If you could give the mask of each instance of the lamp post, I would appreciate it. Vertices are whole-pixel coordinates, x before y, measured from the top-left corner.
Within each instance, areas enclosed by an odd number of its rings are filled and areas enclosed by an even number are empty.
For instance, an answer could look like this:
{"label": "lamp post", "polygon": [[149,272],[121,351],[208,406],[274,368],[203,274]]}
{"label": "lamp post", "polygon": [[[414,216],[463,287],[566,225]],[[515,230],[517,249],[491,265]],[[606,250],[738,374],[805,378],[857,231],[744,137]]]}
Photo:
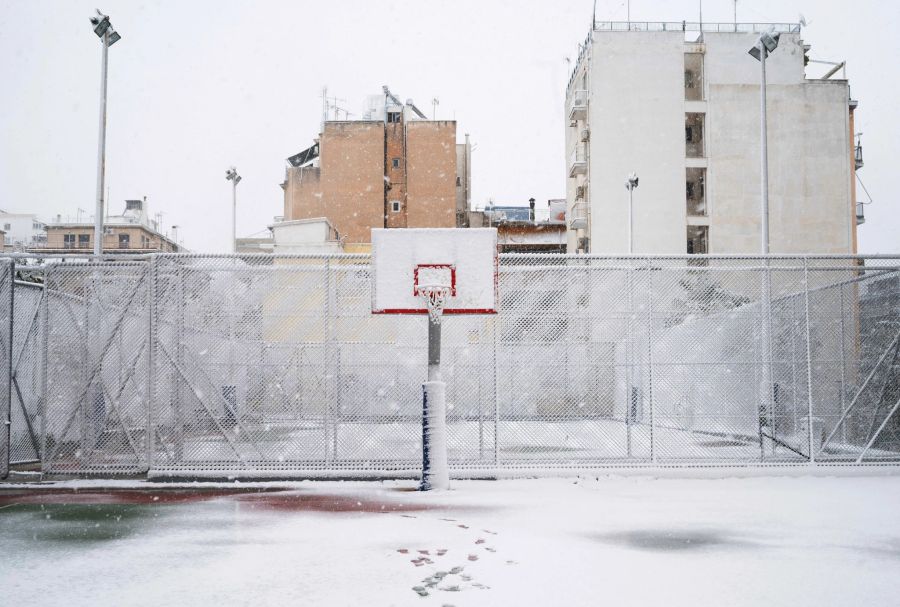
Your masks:
{"label": "lamp post", "polygon": [[[770,254],[768,182],[766,77],[766,57],[777,48],[780,37],[779,33],[770,30],[761,34],[756,43],[748,52],[760,62],[760,92],[761,196],[761,255],[766,256]],[[759,425],[761,457],[765,457],[763,426],[767,427],[771,433],[773,454],[775,449],[774,408],[774,387],[772,381],[771,358],[771,285],[768,259],[763,260],[764,267],[762,279],[762,310],[761,319],[762,353],[764,361],[762,367],[762,406],[766,413]],[[810,454],[811,460],[813,446],[810,441]]]}
{"label": "lamp post", "polygon": [[637,188],[639,180],[635,172],[631,172],[628,176],[626,181],[625,186],[629,194],[629,202],[628,235],[628,254],[633,254],[633,190]]}
{"label": "lamp post", "polygon": [[108,58],[108,48],[122,38],[112,27],[109,17],[101,13],[98,8],[96,17],[91,17],[90,21],[97,36],[101,38],[102,44],[100,115],[97,184],[97,189],[95,215],[94,244],[93,251],[95,255],[101,255],[102,249],[104,203],[105,157],[106,122]]}
{"label": "lamp post", "polygon": [[237,184],[242,180],[241,176],[237,173],[236,168],[233,166],[226,170],[226,180],[232,181],[233,195],[232,224],[232,253],[236,253],[236,190]]}
{"label": "lamp post", "polygon": [[761,253],[765,255],[769,254],[769,216],[768,193],[767,124],[766,83],[766,57],[777,48],[780,34],[776,32],[768,31],[761,34],[757,42],[748,52],[760,62],[760,121],[761,155]]}

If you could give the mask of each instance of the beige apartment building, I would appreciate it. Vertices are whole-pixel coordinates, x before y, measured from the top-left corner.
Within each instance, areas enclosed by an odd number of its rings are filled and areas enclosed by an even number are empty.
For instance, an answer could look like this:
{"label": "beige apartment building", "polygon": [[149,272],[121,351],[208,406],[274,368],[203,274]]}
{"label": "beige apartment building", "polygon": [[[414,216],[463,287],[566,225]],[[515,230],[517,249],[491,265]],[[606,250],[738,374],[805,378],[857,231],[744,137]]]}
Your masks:
{"label": "beige apartment building", "polygon": [[461,227],[466,224],[471,187],[470,150],[467,136],[464,144],[457,144],[456,122],[451,120],[429,120],[410,99],[403,103],[384,86],[384,95],[370,98],[368,109],[359,120],[324,120],[320,134],[314,145],[290,158],[284,182],[284,222],[325,218],[336,231],[346,252],[368,252],[371,228]]}
{"label": "beige apartment building", "polygon": [[[157,220],[151,219],[147,213],[147,200],[127,200],[125,210],[121,215],[107,216],[103,224],[104,228],[102,250],[105,254],[131,254],[165,252],[180,252],[184,249],[172,238],[160,232]],[[46,225],[46,242],[42,242],[28,248],[29,253],[43,254],[92,253],[95,231],[92,217],[88,216],[83,222],[79,217],[73,221],[59,215]]]}
{"label": "beige apartment building", "polygon": [[566,151],[568,250],[604,254],[628,253],[629,197],[625,184],[629,174],[635,172],[640,183],[633,193],[633,253],[638,254],[757,254],[761,251],[760,63],[748,52],[767,29],[780,33],[780,43],[767,60],[770,251],[774,254],[855,254],[857,225],[863,221],[862,208],[856,204],[856,170],[863,163],[855,154],[853,114],[858,102],[851,99],[849,85],[837,70],[824,68],[802,39],[800,24],[595,22],[582,47],[566,93]]}

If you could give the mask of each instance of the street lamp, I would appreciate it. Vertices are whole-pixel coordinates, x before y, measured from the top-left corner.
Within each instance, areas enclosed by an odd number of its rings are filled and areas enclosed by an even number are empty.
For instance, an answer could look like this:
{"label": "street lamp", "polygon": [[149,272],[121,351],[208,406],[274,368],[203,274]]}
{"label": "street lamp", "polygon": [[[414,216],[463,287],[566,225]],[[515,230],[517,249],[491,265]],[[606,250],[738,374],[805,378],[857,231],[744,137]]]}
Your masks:
{"label": "street lamp", "polygon": [[226,180],[232,181],[233,191],[233,201],[232,224],[232,253],[236,253],[236,190],[237,184],[242,180],[241,176],[237,173],[236,168],[233,166],[226,170]]}
{"label": "street lamp", "polygon": [[629,193],[629,204],[628,237],[628,254],[633,254],[633,190],[637,188],[639,180],[635,172],[631,172],[628,176],[626,181],[625,186]]}
{"label": "street lamp", "polygon": [[[761,252],[765,257],[770,253],[769,240],[768,162],[767,144],[766,63],[767,56],[777,48],[780,34],[771,30],[762,33],[755,45],[747,52],[760,62],[760,112],[761,166]],[[774,386],[772,380],[771,357],[771,288],[769,264],[768,259],[763,259],[764,271],[762,278],[762,297],[761,332],[764,362],[762,370],[762,405],[766,411],[765,424],[760,423],[760,442],[761,456],[764,457],[763,426],[771,428],[774,411]],[[813,443],[810,439],[809,448],[811,461],[813,457]],[[773,430],[772,450],[775,450]],[[808,423],[811,428],[811,418]]]}
{"label": "street lamp", "polygon": [[768,192],[767,124],[766,91],[766,57],[777,48],[781,34],[770,30],[761,34],[756,43],[748,52],[760,62],[761,78],[760,97],[761,158],[761,253],[765,255],[769,254],[769,215]]}
{"label": "street lamp", "polygon": [[112,27],[109,17],[101,13],[98,8],[97,16],[89,18],[95,33],[102,40],[101,83],[100,116],[96,207],[95,211],[94,248],[94,254],[99,256],[102,252],[102,245],[104,202],[105,156],[107,88],[108,58],[108,48],[122,38]]}

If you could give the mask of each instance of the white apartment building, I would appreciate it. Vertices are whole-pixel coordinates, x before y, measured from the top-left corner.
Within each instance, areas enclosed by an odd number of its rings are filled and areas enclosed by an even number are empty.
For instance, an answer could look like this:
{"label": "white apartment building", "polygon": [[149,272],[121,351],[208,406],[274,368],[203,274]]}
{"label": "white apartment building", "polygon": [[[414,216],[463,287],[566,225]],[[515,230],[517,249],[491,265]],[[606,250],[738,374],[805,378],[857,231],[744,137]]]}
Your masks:
{"label": "white apartment building", "polygon": [[761,244],[760,127],[760,63],[748,53],[764,30],[780,32],[780,44],[766,60],[771,253],[855,253],[857,224],[855,170],[853,111],[856,106],[846,79],[814,79],[806,75],[810,49],[801,39],[800,24],[595,23],[581,50],[566,93],[566,144],[568,251],[604,254],[627,254],[629,225],[627,176],[634,171],[640,180],[633,192],[633,250],[634,254],[759,253]]}
{"label": "white apartment building", "polygon": [[5,233],[5,246],[8,250],[23,252],[26,248],[46,243],[47,234],[46,229],[46,223],[38,219],[37,215],[26,213],[12,213],[0,209],[0,227]]}

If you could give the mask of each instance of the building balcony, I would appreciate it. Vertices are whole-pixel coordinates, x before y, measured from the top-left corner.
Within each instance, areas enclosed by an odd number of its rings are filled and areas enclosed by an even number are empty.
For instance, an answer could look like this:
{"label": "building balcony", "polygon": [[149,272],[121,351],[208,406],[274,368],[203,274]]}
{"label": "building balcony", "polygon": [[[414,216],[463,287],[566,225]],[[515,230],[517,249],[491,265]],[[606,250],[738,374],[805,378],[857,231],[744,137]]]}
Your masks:
{"label": "building balcony", "polygon": [[579,174],[583,175],[587,173],[587,167],[586,154],[583,146],[579,146],[572,152],[569,165],[570,167],[569,177],[574,177]]}
{"label": "building balcony", "polygon": [[569,226],[572,229],[587,229],[588,225],[588,204],[585,202],[577,202],[572,209],[572,217]]}
{"label": "building balcony", "polygon": [[863,153],[861,144],[857,144],[854,151],[855,169],[857,170],[861,169],[864,165],[863,157]]}
{"label": "building balcony", "polygon": [[573,91],[569,108],[569,121],[586,120],[587,116],[587,109],[588,91],[580,89]]}

